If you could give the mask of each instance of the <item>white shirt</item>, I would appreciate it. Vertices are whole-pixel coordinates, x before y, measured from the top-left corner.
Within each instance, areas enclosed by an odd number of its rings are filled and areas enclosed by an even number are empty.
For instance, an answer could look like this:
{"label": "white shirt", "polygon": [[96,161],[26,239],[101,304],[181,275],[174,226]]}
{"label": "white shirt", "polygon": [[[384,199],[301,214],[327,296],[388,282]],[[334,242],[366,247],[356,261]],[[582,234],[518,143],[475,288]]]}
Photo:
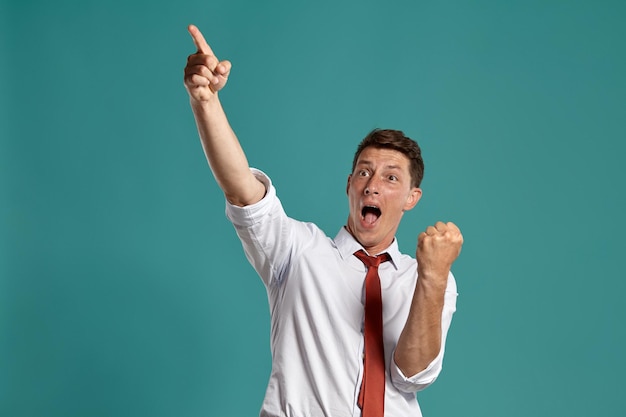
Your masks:
{"label": "white shirt", "polygon": [[[343,227],[334,239],[330,239],[315,224],[296,221],[286,215],[269,178],[260,171],[252,169],[254,175],[266,185],[266,196],[256,204],[240,207],[227,204],[226,214],[234,225],[248,259],[263,281],[267,290],[271,317],[271,337],[272,369],[260,417],[360,417],[361,411],[357,404],[363,369],[364,279],[368,268],[352,254],[363,247]],[[456,285],[453,275],[449,276],[442,316],[442,340],[440,353],[427,368],[414,376],[406,377],[394,362],[393,355],[400,334],[406,322],[417,278],[416,259],[400,253],[396,240],[384,251],[390,254],[392,260],[379,265],[383,302],[383,325],[386,368],[385,417],[422,416],[415,393],[430,385],[441,371],[446,336],[456,305]]]}

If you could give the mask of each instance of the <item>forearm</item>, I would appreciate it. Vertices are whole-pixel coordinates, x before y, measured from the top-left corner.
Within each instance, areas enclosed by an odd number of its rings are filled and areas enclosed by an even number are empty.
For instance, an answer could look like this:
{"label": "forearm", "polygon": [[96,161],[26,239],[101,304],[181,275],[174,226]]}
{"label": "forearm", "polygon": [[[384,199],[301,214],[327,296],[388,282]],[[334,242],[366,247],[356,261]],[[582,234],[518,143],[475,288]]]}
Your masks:
{"label": "forearm", "polygon": [[399,338],[394,357],[395,363],[406,376],[414,375],[424,370],[437,356],[441,350],[442,330],[442,314],[446,288],[445,284],[446,280],[439,277],[433,279],[422,273],[417,281],[407,321]]}
{"label": "forearm", "polygon": [[215,179],[230,203],[239,206],[246,206],[257,202],[264,197],[265,191],[263,184],[256,179],[250,171],[247,159],[243,150],[227,119],[217,94],[209,100],[198,101],[191,98],[191,105],[204,151]]}

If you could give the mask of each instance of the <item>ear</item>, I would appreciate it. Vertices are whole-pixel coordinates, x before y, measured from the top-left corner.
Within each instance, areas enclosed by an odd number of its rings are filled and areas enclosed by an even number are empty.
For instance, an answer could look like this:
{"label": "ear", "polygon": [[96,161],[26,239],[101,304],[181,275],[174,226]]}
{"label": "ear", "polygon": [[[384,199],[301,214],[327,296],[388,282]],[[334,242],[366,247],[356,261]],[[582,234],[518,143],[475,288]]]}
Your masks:
{"label": "ear", "polygon": [[346,194],[349,194],[349,190],[351,181],[351,175],[352,174],[348,175],[346,189]]}
{"label": "ear", "polygon": [[410,191],[405,205],[403,209],[404,211],[408,211],[412,209],[416,206],[422,195],[422,192],[421,188],[415,187],[413,187]]}

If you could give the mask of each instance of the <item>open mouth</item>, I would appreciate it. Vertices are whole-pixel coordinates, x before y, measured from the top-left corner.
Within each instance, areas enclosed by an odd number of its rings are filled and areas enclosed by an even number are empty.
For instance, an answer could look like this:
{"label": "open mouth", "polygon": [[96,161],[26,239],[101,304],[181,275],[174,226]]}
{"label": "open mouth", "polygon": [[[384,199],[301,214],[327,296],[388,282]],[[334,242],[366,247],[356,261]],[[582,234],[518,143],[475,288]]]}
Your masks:
{"label": "open mouth", "polygon": [[372,224],[376,222],[381,215],[381,211],[378,207],[374,206],[364,206],[362,209],[362,217],[364,221],[368,224]]}

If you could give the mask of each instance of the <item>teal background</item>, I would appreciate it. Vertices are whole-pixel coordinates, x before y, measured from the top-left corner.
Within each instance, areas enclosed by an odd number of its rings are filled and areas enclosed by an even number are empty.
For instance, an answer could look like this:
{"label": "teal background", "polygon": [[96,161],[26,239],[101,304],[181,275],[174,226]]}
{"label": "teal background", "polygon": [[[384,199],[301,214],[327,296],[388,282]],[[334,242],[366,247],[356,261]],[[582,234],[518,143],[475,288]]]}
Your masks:
{"label": "teal background", "polygon": [[345,183],[355,145],[373,127],[399,128],[421,143],[426,163],[423,200],[403,221],[398,237],[401,249],[412,254],[418,232],[439,219],[455,221],[463,230],[466,242],[454,269],[460,292],[442,376],[419,397],[425,416],[625,416],[626,406],[623,399],[626,343],[623,262],[626,230],[624,188],[626,69],[626,3],[618,1],[192,1],[1,1],[0,6],[0,415],[9,417],[72,416],[257,416],[270,369],[268,312],[264,288],[247,262],[224,212],[224,202],[202,154],[181,76],[186,58],[194,49],[185,25],[197,23],[220,58],[234,62],[230,82],[220,96],[252,164],[271,174],[288,213],[296,218],[315,222],[332,237],[347,218]]}

